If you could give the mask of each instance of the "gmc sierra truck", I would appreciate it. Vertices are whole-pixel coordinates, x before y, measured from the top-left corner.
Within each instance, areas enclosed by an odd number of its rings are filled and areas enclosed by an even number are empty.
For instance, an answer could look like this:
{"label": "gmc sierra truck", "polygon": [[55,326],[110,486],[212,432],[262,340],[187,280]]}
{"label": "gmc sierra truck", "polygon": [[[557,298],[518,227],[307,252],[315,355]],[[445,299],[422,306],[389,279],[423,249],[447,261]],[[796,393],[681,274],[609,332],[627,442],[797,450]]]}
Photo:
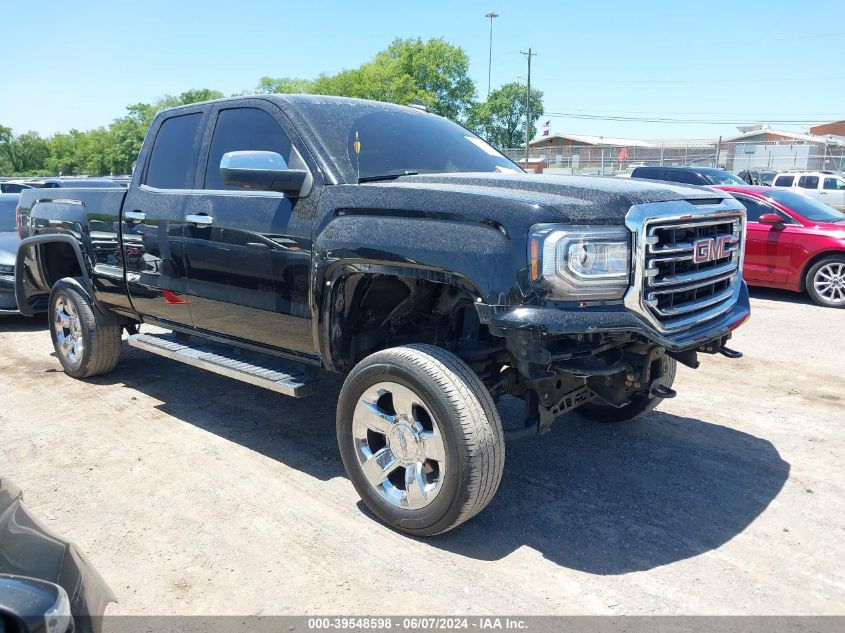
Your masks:
{"label": "gmc sierra truck", "polygon": [[451,529],[484,509],[498,488],[503,468],[505,438],[496,403],[503,395],[519,397],[526,404],[515,433],[545,432],[556,418],[575,409],[594,422],[630,421],[672,396],[677,362],[696,368],[698,354],[740,355],[725,346],[733,331],[750,315],[747,288],[741,277],[745,223],[744,207],[723,191],[622,179],[529,175],[480,138],[455,123],[413,107],[322,96],[263,96],[226,99],[160,111],[149,130],[128,189],[36,189],[22,193],[19,211],[21,242],[16,263],[16,299],[22,313],[48,298],[52,338],[59,361],[68,375],[81,379],[111,371],[119,361],[124,330],[130,346],[298,398],[314,393],[322,371],[346,373],[337,408],[337,440],[346,471],[365,504],[384,522],[409,534],[432,535]]}

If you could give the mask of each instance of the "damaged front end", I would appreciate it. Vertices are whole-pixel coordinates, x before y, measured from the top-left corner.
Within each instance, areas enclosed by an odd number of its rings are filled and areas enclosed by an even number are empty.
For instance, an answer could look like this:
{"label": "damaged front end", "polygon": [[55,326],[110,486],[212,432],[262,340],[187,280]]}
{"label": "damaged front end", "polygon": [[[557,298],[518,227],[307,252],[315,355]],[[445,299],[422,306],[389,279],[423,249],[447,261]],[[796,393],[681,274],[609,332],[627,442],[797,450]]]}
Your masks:
{"label": "damaged front end", "polygon": [[720,354],[734,359],[742,355],[726,346],[732,331],[748,319],[750,312],[747,288],[741,277],[745,228],[744,208],[730,198],[638,204],[626,214],[626,231],[596,227],[542,226],[532,235],[529,268],[535,294],[532,303],[513,308],[477,305],[480,320],[494,336],[502,337],[513,360],[492,388],[494,396],[508,393],[522,397],[526,402],[525,431],[545,432],[557,417],[582,406],[596,418],[625,419],[623,409],[635,417],[676,394],[672,387],[677,362],[692,368],[699,367],[698,354]]}

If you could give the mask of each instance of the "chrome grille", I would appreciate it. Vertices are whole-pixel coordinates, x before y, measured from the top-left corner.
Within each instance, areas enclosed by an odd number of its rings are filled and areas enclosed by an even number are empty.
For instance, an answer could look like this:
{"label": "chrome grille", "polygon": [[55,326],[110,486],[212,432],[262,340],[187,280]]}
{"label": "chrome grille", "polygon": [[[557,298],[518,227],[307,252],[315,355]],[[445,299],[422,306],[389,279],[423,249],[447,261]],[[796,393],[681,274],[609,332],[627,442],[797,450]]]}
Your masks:
{"label": "chrome grille", "polygon": [[642,297],[642,302],[666,331],[687,327],[691,322],[712,318],[733,306],[734,287],[739,278],[742,248],[742,214],[731,216],[699,217],[682,220],[645,222],[645,255]]}

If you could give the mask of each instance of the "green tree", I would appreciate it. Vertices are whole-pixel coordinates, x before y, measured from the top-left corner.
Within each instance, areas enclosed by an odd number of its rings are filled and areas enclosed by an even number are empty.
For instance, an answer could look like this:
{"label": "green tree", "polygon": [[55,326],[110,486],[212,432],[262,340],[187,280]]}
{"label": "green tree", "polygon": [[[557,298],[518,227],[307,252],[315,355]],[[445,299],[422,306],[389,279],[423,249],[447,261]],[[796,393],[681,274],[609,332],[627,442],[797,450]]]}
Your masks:
{"label": "green tree", "polygon": [[[514,82],[506,84],[491,92],[489,97],[486,101],[473,104],[469,110],[467,121],[467,126],[495,146],[505,149],[525,146],[525,128],[527,97],[527,88],[525,84]],[[537,133],[533,122],[544,114],[542,91],[532,88],[531,95],[531,121],[529,137],[533,138]]]}
{"label": "green tree", "polygon": [[462,48],[452,45],[440,38],[432,38],[425,42],[421,39],[395,39],[386,51],[376,54],[373,64],[380,65],[393,69],[392,72],[410,77],[414,85],[423,95],[419,95],[435,113],[453,120],[462,120],[476,95],[475,84],[469,76],[469,57]]}
{"label": "green tree", "polygon": [[260,78],[258,86],[251,92],[255,94],[298,94],[311,92],[311,87],[312,81],[298,78],[273,78],[266,76]]}
{"label": "green tree", "polygon": [[261,94],[284,93],[307,93],[361,98],[403,104],[407,104],[416,99],[422,99],[434,113],[456,120],[462,120],[475,96],[475,86],[468,74],[469,59],[465,51],[440,39],[423,40],[419,39],[397,39],[385,50],[380,52],[371,60],[354,69],[347,69],[333,75],[323,74],[313,80],[262,77],[254,91]]}
{"label": "green tree", "polygon": [[75,174],[79,173],[78,155],[77,142],[79,137],[85,133],[74,129],[66,134],[56,134],[49,140],[50,148],[50,155],[47,161],[47,170],[55,175],[62,175]]}
{"label": "green tree", "polygon": [[182,93],[178,96],[166,95],[155,102],[155,108],[159,110],[161,109],[173,107],[222,98],[224,97],[223,93],[217,90],[205,89],[192,89]]}
{"label": "green tree", "polygon": [[11,128],[0,125],[0,154],[5,159],[6,167],[13,174],[26,174],[42,172],[46,169],[46,162],[50,153],[48,141],[40,136],[37,132],[31,131],[15,136]]}

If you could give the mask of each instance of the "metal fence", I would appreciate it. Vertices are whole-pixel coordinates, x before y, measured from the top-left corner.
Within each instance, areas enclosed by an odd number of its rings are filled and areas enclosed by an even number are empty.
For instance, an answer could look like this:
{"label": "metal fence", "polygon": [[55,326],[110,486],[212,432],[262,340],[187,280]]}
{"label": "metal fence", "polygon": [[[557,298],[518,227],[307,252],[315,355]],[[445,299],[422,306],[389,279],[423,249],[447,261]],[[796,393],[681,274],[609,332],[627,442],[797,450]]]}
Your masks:
{"label": "metal fence", "polygon": [[[649,165],[718,167],[735,172],[747,169],[780,171],[795,170],[845,170],[845,146],[838,142],[827,143],[774,141],[760,142],[719,142],[713,141],[669,142],[655,142],[646,147],[636,146],[563,145],[531,147],[529,153],[529,168],[549,173],[601,174],[610,175],[629,172],[636,166]],[[505,150],[506,156],[524,165],[525,147]]]}

